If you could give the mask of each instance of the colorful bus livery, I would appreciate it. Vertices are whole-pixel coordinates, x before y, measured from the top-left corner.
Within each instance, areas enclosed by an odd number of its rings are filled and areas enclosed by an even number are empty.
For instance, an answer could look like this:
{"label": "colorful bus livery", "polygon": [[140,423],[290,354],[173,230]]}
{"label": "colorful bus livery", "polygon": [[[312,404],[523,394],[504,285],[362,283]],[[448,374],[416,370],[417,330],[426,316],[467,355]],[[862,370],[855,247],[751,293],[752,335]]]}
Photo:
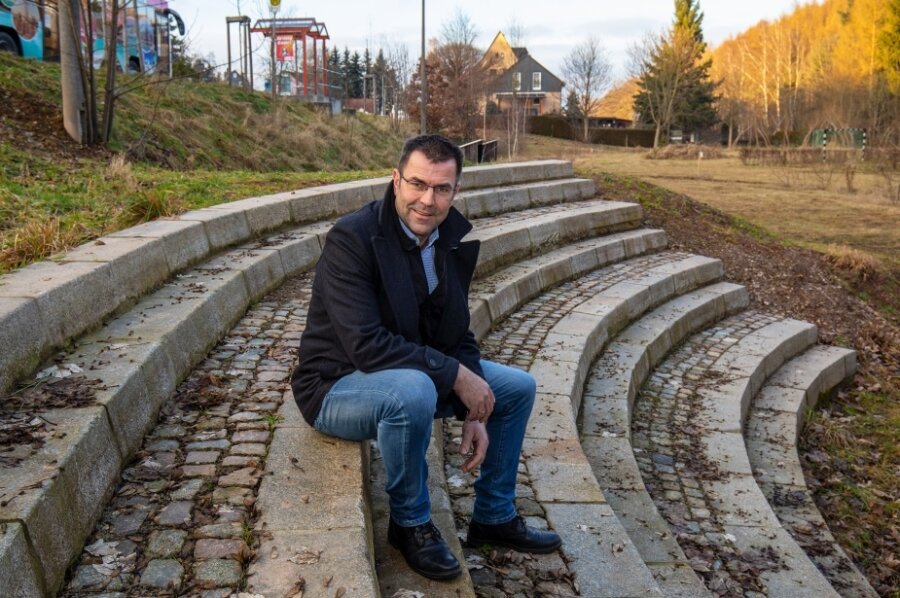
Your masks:
{"label": "colorful bus livery", "polygon": [[[116,0],[91,0],[92,13],[89,24],[83,19],[81,25],[82,49],[91,46],[90,56],[95,66],[100,67],[106,59],[106,38],[109,31],[115,31],[117,42],[116,64],[119,69],[131,72],[155,72],[159,66],[168,71],[171,46],[169,20],[173,18],[181,34],[185,33],[183,22],[177,13],[168,8],[166,0],[125,0],[120,8],[116,27],[112,28],[111,3]],[[11,51],[27,58],[52,61],[59,60],[58,14],[55,1],[43,0],[0,0],[0,51]],[[92,43],[87,42],[92,37]]]}
{"label": "colorful bus livery", "polygon": [[43,1],[25,0],[0,0],[0,50],[11,51],[28,58],[58,60],[59,54],[56,26],[57,18],[55,5],[51,7],[45,6]]}

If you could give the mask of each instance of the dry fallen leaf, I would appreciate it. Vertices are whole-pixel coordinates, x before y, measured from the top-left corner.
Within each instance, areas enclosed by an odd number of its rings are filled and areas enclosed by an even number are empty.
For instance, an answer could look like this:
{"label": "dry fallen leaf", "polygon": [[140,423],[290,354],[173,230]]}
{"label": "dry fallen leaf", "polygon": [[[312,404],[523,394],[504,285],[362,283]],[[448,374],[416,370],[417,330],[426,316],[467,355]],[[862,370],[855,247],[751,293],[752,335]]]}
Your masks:
{"label": "dry fallen leaf", "polygon": [[297,583],[296,581],[290,590],[286,593],[284,598],[302,598],[304,594],[305,586],[305,579],[301,576]]}
{"label": "dry fallen leaf", "polygon": [[300,551],[294,556],[288,559],[288,561],[298,564],[315,564],[319,562],[322,550],[314,551],[306,547],[301,547]]}

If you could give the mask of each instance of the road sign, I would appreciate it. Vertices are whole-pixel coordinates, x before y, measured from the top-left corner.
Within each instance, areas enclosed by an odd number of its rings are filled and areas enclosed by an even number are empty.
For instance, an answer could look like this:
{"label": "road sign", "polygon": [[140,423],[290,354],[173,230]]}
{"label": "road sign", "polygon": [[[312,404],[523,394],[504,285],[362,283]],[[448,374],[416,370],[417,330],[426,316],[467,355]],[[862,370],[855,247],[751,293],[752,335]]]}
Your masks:
{"label": "road sign", "polygon": [[280,8],[281,0],[269,0],[269,4],[270,10],[273,14],[278,12],[279,8]]}

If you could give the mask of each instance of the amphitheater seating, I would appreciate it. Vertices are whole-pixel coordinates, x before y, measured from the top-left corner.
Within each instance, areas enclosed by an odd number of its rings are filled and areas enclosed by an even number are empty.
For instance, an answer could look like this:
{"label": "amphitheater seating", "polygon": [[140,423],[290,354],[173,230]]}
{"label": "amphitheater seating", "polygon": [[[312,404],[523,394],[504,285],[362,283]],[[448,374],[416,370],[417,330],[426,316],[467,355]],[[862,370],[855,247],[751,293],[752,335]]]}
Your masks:
{"label": "amphitheater seating", "polygon": [[[705,549],[739,564],[741,554],[761,551],[779,562],[751,579],[767,595],[873,595],[867,583],[837,546],[808,497],[794,446],[807,409],[855,370],[853,351],[817,346],[814,326],[749,311],[746,289],[727,282],[721,262],[668,249],[664,231],[643,228],[641,206],[596,198],[593,182],[575,177],[567,162],[545,161],[466,169],[457,208],[472,220],[482,248],[470,298],[473,330],[492,357],[529,370],[538,381],[538,401],[527,431],[520,476],[535,518],[564,536],[562,552],[549,558],[580,596],[705,596],[749,578],[708,569],[695,540],[705,531],[724,539]],[[90,537],[106,534],[117,482],[133,457],[155,459],[154,446],[170,445],[172,484],[184,473],[184,441],[156,423],[178,387],[202,363],[214,368],[239,345],[235,331],[254,335],[253,305],[280,314],[275,292],[292,280],[296,311],[306,309],[312,271],[333,220],[382,195],[387,178],[308,189],[226,204],[134,227],[0,278],[0,343],[0,391],[31,382],[52,363],[90,376],[92,398],[86,406],[39,411],[53,427],[40,448],[19,450],[14,464],[1,464],[0,511],[0,585],[15,595],[90,594],[90,568],[66,574]],[[392,596],[407,590],[433,596],[484,596],[486,576],[475,574],[485,557],[459,545],[464,492],[450,491],[462,482],[438,425],[429,455],[434,518],[460,558],[474,568],[452,583],[432,583],[408,571],[385,541],[386,512],[381,461],[372,445],[325,438],[303,423],[286,385],[288,355],[260,387],[258,404],[241,395],[237,412],[211,410],[184,418],[195,445],[207,438],[192,428],[198,417],[218,417],[224,436],[209,441],[231,447],[232,464],[219,461],[201,478],[220,490],[221,503],[256,509],[252,531],[259,543],[245,569],[247,592],[287,596],[301,584],[306,596]],[[224,479],[240,475],[249,458],[233,451],[238,433],[265,435],[264,412],[273,431],[257,459],[265,474],[235,490]],[[197,551],[190,572],[176,578],[197,588],[234,587],[207,580]],[[159,505],[173,505],[179,485],[154,490]],[[807,554],[812,530],[832,552]],[[801,492],[808,500],[789,509],[777,497]],[[154,584],[146,569],[126,578],[134,584]],[[699,463],[683,459],[688,449],[697,451]],[[233,557],[208,558],[216,567]],[[187,529],[200,539],[195,521]]]}

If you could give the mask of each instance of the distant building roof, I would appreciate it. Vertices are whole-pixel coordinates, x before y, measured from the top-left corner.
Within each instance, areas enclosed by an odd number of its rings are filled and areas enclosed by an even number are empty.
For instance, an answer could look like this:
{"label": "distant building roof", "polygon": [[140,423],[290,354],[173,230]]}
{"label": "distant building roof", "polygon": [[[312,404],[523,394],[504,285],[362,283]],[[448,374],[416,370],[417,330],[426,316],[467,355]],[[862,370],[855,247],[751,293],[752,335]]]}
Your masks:
{"label": "distant building roof", "polygon": [[597,107],[589,116],[598,118],[606,117],[630,121],[634,121],[634,112],[633,107],[634,101],[634,97],[638,92],[638,83],[636,78],[632,78],[621,83],[608,92],[603,98],[601,98]]}
{"label": "distant building roof", "polygon": [[[504,79],[509,79],[502,74],[517,68],[523,68],[528,64],[528,72],[532,72],[536,69],[541,71],[551,78],[550,87],[542,83],[542,90],[547,91],[559,91],[561,87],[565,85],[562,80],[534,59],[525,47],[512,47],[502,31],[498,32],[486,51],[479,64],[481,68],[490,71]],[[501,85],[502,89],[511,86],[511,81],[506,80]]]}

